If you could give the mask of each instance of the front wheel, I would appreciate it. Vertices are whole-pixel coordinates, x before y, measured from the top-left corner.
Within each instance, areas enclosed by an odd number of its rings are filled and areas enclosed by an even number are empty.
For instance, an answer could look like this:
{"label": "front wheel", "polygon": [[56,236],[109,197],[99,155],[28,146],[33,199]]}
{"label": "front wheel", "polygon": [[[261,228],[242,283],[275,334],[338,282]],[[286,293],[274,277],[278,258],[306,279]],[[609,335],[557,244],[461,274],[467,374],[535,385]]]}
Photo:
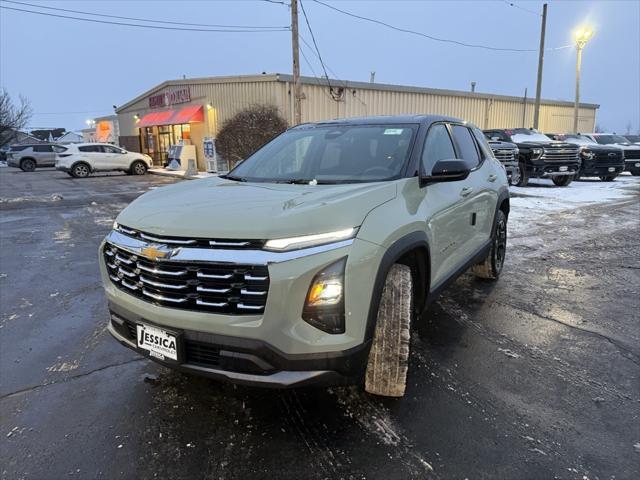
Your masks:
{"label": "front wheel", "polygon": [[569,185],[573,180],[573,176],[571,175],[563,175],[561,176],[556,176],[552,177],[552,179],[553,183],[557,186],[565,187]]}
{"label": "front wheel", "polygon": [[129,173],[133,175],[145,175],[147,171],[147,165],[142,161],[136,161],[131,165]]}
{"label": "front wheel", "polygon": [[498,279],[503,267],[506,255],[507,239],[507,217],[503,210],[498,210],[496,220],[493,242],[490,250],[486,258],[471,268],[472,273],[477,277],[481,278],[494,280]]}
{"label": "front wheel", "polygon": [[610,182],[614,180],[617,176],[618,175],[605,175],[607,176],[601,176],[599,177],[602,181],[606,182]]}
{"label": "front wheel", "polygon": [[528,174],[526,170],[526,164],[522,161],[520,161],[518,165],[519,172],[518,173],[518,181],[514,182],[516,186],[520,187],[524,187],[527,186],[529,178],[528,179]]}
{"label": "front wheel", "polygon": [[409,353],[410,328],[411,322],[413,295],[413,286],[411,270],[407,265],[394,264],[389,271],[386,278],[378,310],[375,331],[365,375],[365,391],[377,395],[395,397],[402,397],[405,392]]}
{"label": "front wheel", "polygon": [[633,169],[635,170],[630,170],[631,175],[636,176],[640,176],[640,169]]}

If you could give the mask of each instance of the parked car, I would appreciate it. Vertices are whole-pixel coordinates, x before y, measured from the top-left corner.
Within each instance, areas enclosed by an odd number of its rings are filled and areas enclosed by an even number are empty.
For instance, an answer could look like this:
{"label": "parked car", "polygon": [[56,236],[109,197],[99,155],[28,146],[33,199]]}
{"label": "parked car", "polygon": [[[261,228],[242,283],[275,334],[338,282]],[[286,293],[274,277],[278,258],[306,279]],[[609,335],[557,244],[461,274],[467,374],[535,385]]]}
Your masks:
{"label": "parked car", "polygon": [[511,143],[493,140],[489,140],[488,142],[495,156],[502,164],[505,168],[510,185],[517,185],[520,180],[519,157],[519,150],[517,146]]}
{"label": "parked car", "polygon": [[630,143],[634,145],[640,145],[640,135],[623,135],[624,138]]}
{"label": "parked car", "polygon": [[579,147],[565,142],[555,141],[533,129],[515,128],[517,129],[492,129],[483,131],[489,139],[515,143],[519,150],[519,157],[520,179],[517,185],[522,187],[527,185],[530,178],[550,178],[556,186],[569,186],[580,166]]}
{"label": "parked car", "polygon": [[620,135],[605,133],[591,133],[582,135],[587,137],[602,145],[617,145],[623,149],[625,160],[625,171],[629,171],[633,176],[640,176],[640,146],[631,144],[626,138]]}
{"label": "parked car", "polygon": [[49,167],[53,167],[55,163],[55,154],[54,150],[55,144],[43,143],[37,144],[12,145],[7,153],[7,165],[13,167],[19,168],[25,172],[33,172],[36,168]]}
{"label": "parked car", "polygon": [[580,154],[582,161],[579,171],[575,174],[574,181],[582,177],[598,177],[604,181],[613,181],[625,168],[625,164],[624,153],[621,147],[614,145],[601,145],[597,143],[590,138],[579,134],[568,134],[562,136],[563,140],[569,143],[575,144],[581,147]]}
{"label": "parked car", "polygon": [[171,368],[244,384],[278,387],[364,382],[366,391],[380,395],[402,396],[405,390],[412,320],[442,289],[469,267],[479,278],[498,279],[505,259],[509,200],[506,171],[494,157],[481,131],[470,124],[446,116],[411,116],[354,118],[300,125],[281,134],[223,176],[172,185],[142,195],[120,213],[113,228],[100,247],[100,268],[111,314],[108,329],[120,343]]}
{"label": "parked car", "polygon": [[5,145],[1,147],[0,148],[0,162],[6,162],[7,160],[7,154],[10,150],[10,146],[9,145]]}
{"label": "parked car", "polygon": [[122,171],[134,175],[144,175],[150,167],[152,161],[150,156],[136,152],[130,152],[114,145],[102,143],[81,143],[55,147],[57,154],[55,165],[57,170],[63,171],[74,177],[86,177],[92,173],[100,171]]}

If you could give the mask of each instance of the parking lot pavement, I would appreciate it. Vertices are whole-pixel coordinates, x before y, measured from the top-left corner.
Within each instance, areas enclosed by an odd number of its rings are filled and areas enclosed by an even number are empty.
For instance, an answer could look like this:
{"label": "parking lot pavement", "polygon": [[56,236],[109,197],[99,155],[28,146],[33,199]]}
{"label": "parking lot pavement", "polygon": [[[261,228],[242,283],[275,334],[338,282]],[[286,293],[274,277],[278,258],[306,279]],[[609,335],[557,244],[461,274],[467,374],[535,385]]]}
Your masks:
{"label": "parking lot pavement", "polygon": [[[413,478],[640,479],[640,263],[638,178],[626,177],[615,182],[616,194],[597,203],[578,202],[569,209],[544,207],[551,199],[534,204],[544,186],[516,190],[507,265],[499,282],[493,285],[464,275],[415,323],[407,395],[401,399],[384,399],[366,395],[358,387],[277,391],[235,386],[178,374],[155,364],[118,345],[106,332],[107,310],[99,279],[96,250],[118,211],[142,192],[177,180],[156,176],[134,177],[114,175],[75,179],[49,169],[26,174],[7,167],[0,170],[0,469],[5,479],[114,478],[223,478],[400,479]],[[582,181],[567,188],[548,189],[554,197],[590,186]]]}

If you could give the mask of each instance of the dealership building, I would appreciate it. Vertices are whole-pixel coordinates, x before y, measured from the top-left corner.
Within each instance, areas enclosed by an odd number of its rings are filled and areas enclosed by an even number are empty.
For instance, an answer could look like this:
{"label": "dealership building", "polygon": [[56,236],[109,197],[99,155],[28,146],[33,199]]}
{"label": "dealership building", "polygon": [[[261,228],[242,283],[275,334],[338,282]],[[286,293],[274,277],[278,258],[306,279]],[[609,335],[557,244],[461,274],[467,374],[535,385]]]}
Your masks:
{"label": "dealership building", "polygon": [[[293,76],[286,74],[263,74],[243,76],[195,78],[165,81],[124,104],[116,109],[120,145],[130,150],[148,153],[158,166],[165,164],[170,146],[182,143],[195,145],[198,170],[215,170],[214,151],[210,146],[225,120],[244,108],[258,104],[275,105],[289,124],[293,125]],[[302,93],[302,122],[310,122],[329,119],[375,115],[414,114],[441,114],[461,118],[472,122],[483,129],[529,127],[533,124],[534,100],[521,97],[387,84],[331,80],[313,77],[301,77]],[[563,133],[572,131],[574,102],[542,99],[540,109],[539,129],[544,132]],[[597,104],[580,103],[579,112],[579,131],[590,132],[594,130]]]}

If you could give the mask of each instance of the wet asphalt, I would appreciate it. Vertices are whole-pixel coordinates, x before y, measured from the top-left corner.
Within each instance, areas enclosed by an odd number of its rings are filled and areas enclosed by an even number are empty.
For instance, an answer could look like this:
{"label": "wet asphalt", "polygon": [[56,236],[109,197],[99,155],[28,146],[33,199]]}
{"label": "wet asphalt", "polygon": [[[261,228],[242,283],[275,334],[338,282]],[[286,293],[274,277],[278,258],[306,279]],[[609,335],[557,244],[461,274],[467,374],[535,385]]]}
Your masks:
{"label": "wet asphalt", "polygon": [[640,205],[637,187],[624,200],[549,215],[511,233],[508,258],[501,280],[491,284],[464,274],[416,323],[411,342],[412,353],[407,394],[403,399],[383,399],[365,394],[358,387],[278,391],[236,386],[176,373],[140,357],[115,342],[106,331],[107,309],[99,278],[97,249],[118,211],[143,192],[176,181],[159,176],[131,177],[118,174],[76,179],[50,169],[26,173],[3,167],[0,173],[0,466],[1,479],[183,479],[341,479],[640,479]]}

